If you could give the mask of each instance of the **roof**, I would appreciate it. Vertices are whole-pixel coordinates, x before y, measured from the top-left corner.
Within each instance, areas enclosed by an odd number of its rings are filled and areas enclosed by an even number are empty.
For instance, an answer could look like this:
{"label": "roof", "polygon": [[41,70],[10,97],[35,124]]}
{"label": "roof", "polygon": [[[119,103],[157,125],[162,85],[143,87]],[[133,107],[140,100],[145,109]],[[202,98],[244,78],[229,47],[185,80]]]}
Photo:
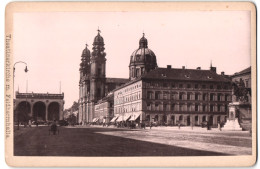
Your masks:
{"label": "roof", "polygon": [[192,69],[185,69],[165,68],[158,68],[156,69],[151,71],[142,76],[142,79],[165,79],[170,80],[189,81],[198,81],[217,82],[230,82],[230,80],[226,78],[222,75],[218,75],[218,74],[210,70]]}
{"label": "roof", "polygon": [[106,78],[106,83],[126,83],[130,80],[129,79],[121,78]]}
{"label": "roof", "polygon": [[251,66],[239,72],[237,72],[233,75],[231,75],[231,77],[240,75],[244,74],[251,73]]}

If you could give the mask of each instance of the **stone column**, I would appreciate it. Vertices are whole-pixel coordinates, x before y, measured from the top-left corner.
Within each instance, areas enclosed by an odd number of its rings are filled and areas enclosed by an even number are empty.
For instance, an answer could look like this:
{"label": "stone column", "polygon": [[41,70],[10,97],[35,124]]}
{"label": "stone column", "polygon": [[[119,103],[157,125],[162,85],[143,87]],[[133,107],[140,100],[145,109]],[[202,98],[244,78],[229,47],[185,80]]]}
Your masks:
{"label": "stone column", "polygon": [[32,103],[31,105],[30,103],[30,107],[31,111],[30,109],[31,113],[30,111],[30,117],[33,117],[33,109],[34,103]]}
{"label": "stone column", "polygon": [[45,112],[46,122],[48,119],[48,105],[50,104],[46,103],[45,104],[46,108]]}

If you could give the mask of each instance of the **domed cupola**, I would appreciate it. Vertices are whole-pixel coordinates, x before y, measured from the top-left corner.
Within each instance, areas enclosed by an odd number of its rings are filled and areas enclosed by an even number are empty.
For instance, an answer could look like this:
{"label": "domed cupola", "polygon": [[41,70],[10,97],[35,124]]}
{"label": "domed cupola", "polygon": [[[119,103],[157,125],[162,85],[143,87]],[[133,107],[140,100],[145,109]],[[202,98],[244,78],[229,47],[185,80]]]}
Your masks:
{"label": "domed cupola", "polygon": [[101,31],[98,29],[98,34],[94,39],[93,46],[92,50],[93,48],[92,56],[95,57],[99,55],[101,55],[105,57],[106,55],[106,53],[104,52],[105,48],[104,47],[105,43],[104,45],[104,40],[102,36],[100,34]]}
{"label": "domed cupola", "polygon": [[90,51],[88,48],[88,47],[87,43],[86,46],[82,53],[81,57],[80,70],[79,68],[81,76],[85,76],[85,75],[90,73],[90,60],[91,56]]}
{"label": "domed cupola", "polygon": [[145,39],[145,35],[143,32],[143,36],[139,41],[139,48],[133,52],[130,59],[129,70],[129,77],[131,80],[141,76],[146,73],[158,67],[157,64],[156,56],[153,51],[148,48],[148,42],[146,38]]}

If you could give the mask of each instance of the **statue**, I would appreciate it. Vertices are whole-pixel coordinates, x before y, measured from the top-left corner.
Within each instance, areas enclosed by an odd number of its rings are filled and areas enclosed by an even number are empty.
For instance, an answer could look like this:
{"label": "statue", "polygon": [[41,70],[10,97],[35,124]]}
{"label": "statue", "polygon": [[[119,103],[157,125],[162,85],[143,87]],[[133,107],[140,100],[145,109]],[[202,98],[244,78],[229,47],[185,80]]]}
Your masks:
{"label": "statue", "polygon": [[248,94],[251,95],[251,94],[248,88],[246,88],[244,83],[242,79],[240,77],[240,81],[238,82],[239,81],[235,81],[232,85],[232,95],[236,97],[235,99],[237,99],[232,101],[237,101],[242,102],[244,103],[249,101]]}

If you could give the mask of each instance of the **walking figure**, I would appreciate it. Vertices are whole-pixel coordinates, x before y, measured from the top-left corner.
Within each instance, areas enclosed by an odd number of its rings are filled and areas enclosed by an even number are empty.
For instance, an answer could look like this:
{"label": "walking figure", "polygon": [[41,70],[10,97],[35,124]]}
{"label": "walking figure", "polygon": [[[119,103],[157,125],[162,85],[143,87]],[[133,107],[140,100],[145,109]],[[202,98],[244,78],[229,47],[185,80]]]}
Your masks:
{"label": "walking figure", "polygon": [[56,121],[55,119],[51,125],[51,127],[49,131],[49,136],[52,131],[53,135],[56,135],[57,130],[59,135],[59,129],[58,131]]}

